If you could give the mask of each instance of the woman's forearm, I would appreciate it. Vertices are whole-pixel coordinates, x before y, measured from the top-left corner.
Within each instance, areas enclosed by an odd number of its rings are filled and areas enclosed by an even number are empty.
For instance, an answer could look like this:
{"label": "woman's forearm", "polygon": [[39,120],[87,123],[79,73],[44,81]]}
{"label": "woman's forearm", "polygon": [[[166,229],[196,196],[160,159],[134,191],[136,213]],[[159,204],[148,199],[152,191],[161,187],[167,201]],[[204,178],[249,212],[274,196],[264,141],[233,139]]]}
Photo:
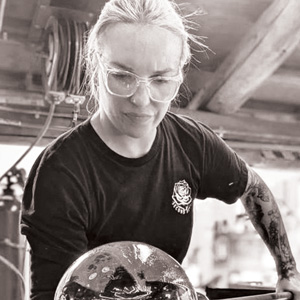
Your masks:
{"label": "woman's forearm", "polygon": [[269,249],[275,261],[278,274],[281,278],[289,279],[293,275],[296,268],[296,263],[292,254],[287,235],[279,209],[274,197],[269,189],[263,181],[253,170],[249,169],[248,175],[249,177],[246,190],[241,200],[251,221],[255,228],[262,238],[266,245]]}

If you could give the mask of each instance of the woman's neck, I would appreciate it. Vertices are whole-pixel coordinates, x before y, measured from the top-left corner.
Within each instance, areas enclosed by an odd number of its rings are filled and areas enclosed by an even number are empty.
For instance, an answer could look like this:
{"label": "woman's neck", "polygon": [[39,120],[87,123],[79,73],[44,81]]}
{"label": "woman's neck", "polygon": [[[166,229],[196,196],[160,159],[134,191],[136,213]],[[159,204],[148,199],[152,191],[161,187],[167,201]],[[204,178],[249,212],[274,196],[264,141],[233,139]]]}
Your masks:
{"label": "woman's neck", "polygon": [[139,138],[130,137],[130,136],[123,134],[107,124],[107,122],[102,122],[99,113],[98,113],[93,116],[91,120],[91,124],[94,129],[98,135],[109,148],[118,154],[124,157],[131,158],[138,158],[143,156],[147,154],[150,150],[152,146],[156,136],[156,130],[152,133]]}

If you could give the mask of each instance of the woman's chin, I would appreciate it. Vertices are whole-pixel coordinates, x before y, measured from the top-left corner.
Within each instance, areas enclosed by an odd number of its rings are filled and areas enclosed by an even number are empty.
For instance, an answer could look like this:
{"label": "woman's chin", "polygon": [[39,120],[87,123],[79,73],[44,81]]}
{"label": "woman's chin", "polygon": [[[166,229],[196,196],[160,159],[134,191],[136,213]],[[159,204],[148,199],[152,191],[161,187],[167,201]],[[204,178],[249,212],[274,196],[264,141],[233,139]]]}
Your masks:
{"label": "woman's chin", "polygon": [[149,140],[153,138],[153,134],[154,136],[156,133],[156,129],[154,128],[151,129],[147,128],[139,128],[135,127],[137,128],[133,128],[130,130],[126,130],[125,135],[126,135],[131,138],[138,139],[149,139]]}

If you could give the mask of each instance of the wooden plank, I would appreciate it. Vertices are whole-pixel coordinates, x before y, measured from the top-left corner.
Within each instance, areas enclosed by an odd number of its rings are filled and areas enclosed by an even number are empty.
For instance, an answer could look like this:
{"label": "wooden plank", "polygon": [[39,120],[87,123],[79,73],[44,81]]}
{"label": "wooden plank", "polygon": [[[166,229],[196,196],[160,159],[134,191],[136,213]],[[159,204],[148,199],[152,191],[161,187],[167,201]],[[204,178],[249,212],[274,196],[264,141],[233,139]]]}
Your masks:
{"label": "wooden plank", "polygon": [[293,51],[299,42],[300,30],[300,0],[276,0],[267,9],[237,47],[231,53],[222,64],[205,87],[198,92],[188,106],[191,109],[196,109],[204,106],[210,110],[220,113],[231,113],[237,111],[249,98],[254,92],[283,62]]}
{"label": "wooden plank", "polygon": [[294,69],[295,67],[300,65],[300,42],[294,51],[285,61],[281,66],[287,69]]}
{"label": "wooden plank", "polygon": [[[205,70],[214,72],[234,47],[254,24],[261,14],[273,0],[253,0],[249,1],[231,0],[212,0],[191,0],[187,2],[180,0],[178,1],[182,6],[184,13],[194,15],[195,11],[201,9],[204,13],[197,16],[193,16],[192,20],[196,23],[197,35],[207,37],[204,41],[214,53],[214,54],[209,51],[206,53],[199,53],[196,51],[193,52],[194,58],[193,63],[197,64],[201,70]],[[196,62],[196,60],[200,61],[199,66]]]}
{"label": "wooden plank", "polygon": [[292,70],[280,69],[267,79],[254,93],[252,97],[256,99],[271,102],[282,103],[282,102],[291,104],[300,105],[300,71]]}
{"label": "wooden plank", "polygon": [[251,142],[269,143],[276,147],[276,144],[289,145],[300,145],[300,137],[299,130],[300,122],[296,123],[282,123],[259,119],[255,119],[252,117],[233,115],[234,116],[220,115],[215,113],[202,111],[196,111],[188,109],[173,108],[172,111],[176,113],[189,116],[198,121],[205,123],[222,136],[229,140],[237,140]]}
{"label": "wooden plank", "polygon": [[298,115],[298,122],[299,120],[299,106],[297,105],[292,105],[284,101],[280,103],[273,103],[265,101],[253,99],[248,100],[246,103],[241,110],[241,112],[243,108],[256,111],[254,110],[268,111],[271,113],[278,113],[282,112],[283,114],[287,113],[293,115],[293,114]]}
{"label": "wooden plank", "polygon": [[270,111],[266,110],[255,109],[241,108],[237,114],[240,116],[251,117],[255,120],[255,119],[259,119],[266,120],[273,122],[286,123],[290,123],[299,124],[300,116],[296,109],[294,113],[281,112],[271,111],[270,107]]}
{"label": "wooden plank", "polygon": [[293,145],[275,144],[277,145],[266,143],[257,143],[242,141],[229,140],[225,139],[225,140],[232,148],[237,149],[248,151],[256,150],[261,151],[278,151],[283,153],[284,152],[299,152],[300,154],[300,145]]}
{"label": "wooden plank", "polygon": [[[225,18],[232,19],[236,18],[240,18],[244,20],[244,22],[255,22],[259,17],[262,11],[264,11],[270,4],[274,0],[250,0],[246,1],[234,0],[226,0],[226,3],[224,3],[224,0],[213,0],[215,1],[207,0],[189,0],[189,5],[194,3],[194,8],[200,6],[206,13],[207,11],[208,17],[214,19],[218,18],[224,20]],[[181,3],[186,1],[182,0],[180,1],[175,1]]]}
{"label": "wooden plank", "polygon": [[[260,101],[269,102],[271,111],[273,106],[281,103],[285,105],[300,105],[300,71],[291,69],[284,69],[280,67],[280,68],[262,83],[253,93],[251,98]],[[207,85],[212,79],[214,75],[213,72],[209,72],[200,70],[193,68],[188,72],[186,80],[186,84],[191,92],[195,94],[197,93]],[[299,52],[300,54],[300,47]]]}

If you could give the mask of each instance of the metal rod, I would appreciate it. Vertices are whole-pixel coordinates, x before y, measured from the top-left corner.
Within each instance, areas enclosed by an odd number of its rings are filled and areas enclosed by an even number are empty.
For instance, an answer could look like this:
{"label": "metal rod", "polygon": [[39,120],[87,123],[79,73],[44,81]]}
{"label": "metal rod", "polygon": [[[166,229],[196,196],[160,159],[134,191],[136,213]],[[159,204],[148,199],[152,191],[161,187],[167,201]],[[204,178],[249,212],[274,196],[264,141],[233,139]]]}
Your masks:
{"label": "metal rod", "polygon": [[2,31],[3,27],[4,15],[6,4],[6,0],[1,0],[0,9],[0,34]]}
{"label": "metal rod", "polygon": [[242,297],[230,298],[222,299],[225,300],[267,300],[278,299],[283,300],[292,299],[293,296],[291,292],[282,292],[278,293],[270,293],[258,295],[244,296]]}

